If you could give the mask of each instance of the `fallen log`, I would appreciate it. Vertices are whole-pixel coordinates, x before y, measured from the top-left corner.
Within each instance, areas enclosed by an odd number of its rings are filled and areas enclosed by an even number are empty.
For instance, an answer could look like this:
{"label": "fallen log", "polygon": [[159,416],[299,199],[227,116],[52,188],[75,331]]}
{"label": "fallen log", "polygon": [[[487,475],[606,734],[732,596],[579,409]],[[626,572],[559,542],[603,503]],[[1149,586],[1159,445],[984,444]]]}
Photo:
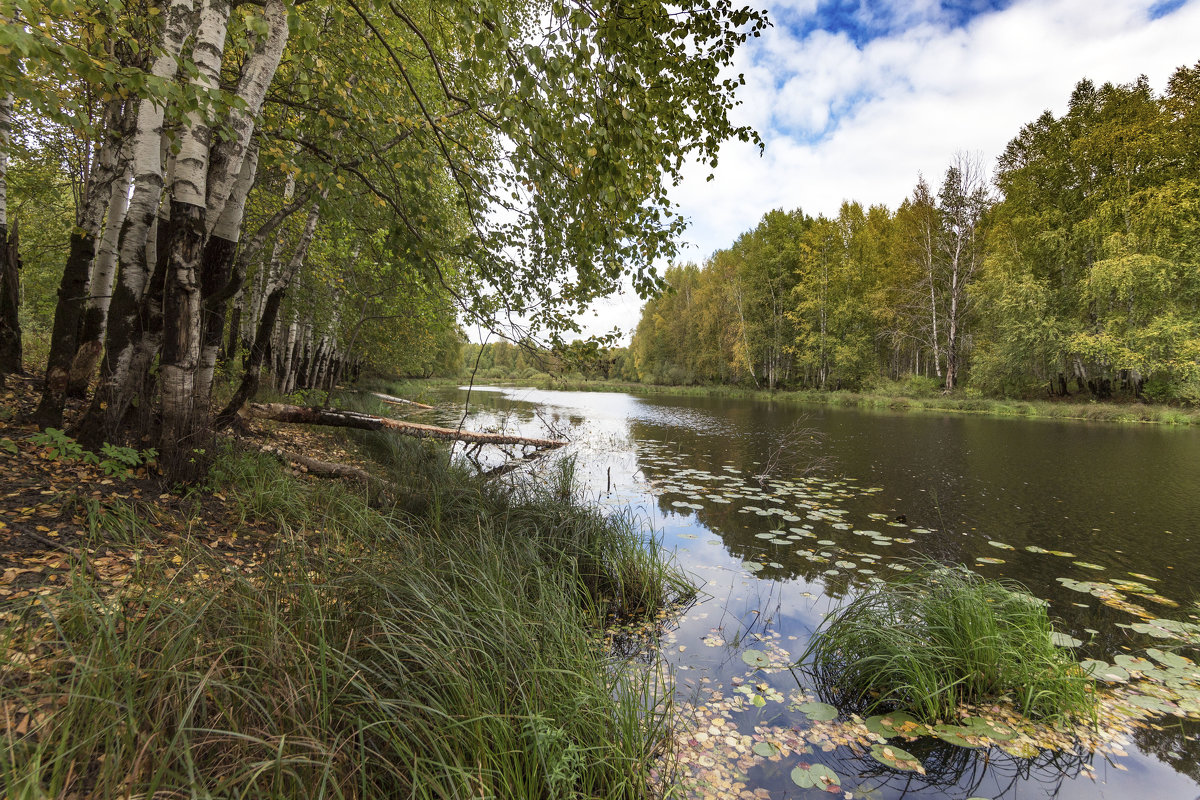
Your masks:
{"label": "fallen log", "polygon": [[434,408],[433,406],[385,394],[374,392],[370,392],[373,396],[387,403],[394,405],[403,405],[412,406],[421,409],[429,410]]}
{"label": "fallen log", "polygon": [[306,407],[277,403],[251,403],[246,406],[247,413],[252,417],[288,423],[322,425],[336,427],[346,427],[364,430],[392,430],[404,435],[448,441],[461,441],[481,444],[518,445],[539,448],[556,448],[566,445],[566,441],[517,436],[505,434],[465,431],[391,419],[350,411]]}
{"label": "fallen log", "polygon": [[326,462],[293,452],[270,446],[262,447],[264,452],[277,456],[282,460],[301,467],[306,472],[320,477],[335,478],[347,478],[369,483],[379,480],[364,470],[350,465],[333,462]]}
{"label": "fallen log", "polygon": [[270,445],[260,446],[261,451],[280,459],[287,467],[297,467],[305,473],[323,478],[338,479],[349,479],[362,483],[370,490],[369,500],[374,507],[382,499],[394,498],[397,494],[394,486],[362,469],[346,464],[323,461]]}

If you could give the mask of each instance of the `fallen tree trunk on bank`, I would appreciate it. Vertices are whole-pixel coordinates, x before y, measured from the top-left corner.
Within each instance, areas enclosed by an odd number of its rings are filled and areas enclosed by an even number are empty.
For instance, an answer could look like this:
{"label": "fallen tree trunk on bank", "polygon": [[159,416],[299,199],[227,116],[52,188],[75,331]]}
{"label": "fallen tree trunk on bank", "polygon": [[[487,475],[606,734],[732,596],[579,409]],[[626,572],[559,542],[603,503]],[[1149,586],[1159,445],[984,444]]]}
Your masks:
{"label": "fallen tree trunk on bank", "polygon": [[306,407],[277,403],[251,403],[246,406],[246,413],[254,418],[265,419],[288,423],[345,427],[364,430],[390,430],[413,437],[484,444],[529,446],[540,449],[556,448],[566,445],[566,441],[517,436],[505,434],[465,431],[397,420],[350,411]]}
{"label": "fallen tree trunk on bank", "polygon": [[259,446],[262,452],[280,459],[286,466],[317,477],[331,479],[349,479],[363,484],[369,491],[369,503],[374,507],[379,505],[381,501],[395,500],[399,493],[394,485],[375,476],[363,469],[342,463],[322,461],[271,445]]}
{"label": "fallen tree trunk on bank", "polygon": [[429,410],[434,408],[433,406],[381,393],[371,392],[370,394],[386,403],[394,405],[401,405],[412,406],[420,409]]}

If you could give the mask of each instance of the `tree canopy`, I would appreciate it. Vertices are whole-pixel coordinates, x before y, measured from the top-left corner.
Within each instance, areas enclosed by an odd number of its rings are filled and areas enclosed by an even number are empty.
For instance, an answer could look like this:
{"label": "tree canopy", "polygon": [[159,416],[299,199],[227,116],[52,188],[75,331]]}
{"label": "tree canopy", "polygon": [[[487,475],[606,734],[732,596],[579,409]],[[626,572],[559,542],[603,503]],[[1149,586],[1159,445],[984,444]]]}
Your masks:
{"label": "tree canopy", "polygon": [[[645,296],[662,285],[652,265],[671,258],[685,223],[668,197],[689,162],[716,165],[719,146],[729,137],[758,142],[756,132],[729,120],[742,77],[729,71],[736,48],[768,24],[760,9],[692,0],[668,5],[651,0],[515,2],[511,0],[430,3],[426,0],[262,0],[146,0],[115,2],[13,0],[4,6],[0,43],[0,81],[13,104],[4,121],[15,125],[10,172],[21,177],[43,165],[75,187],[72,231],[62,253],[54,320],[38,320],[51,334],[41,424],[58,423],[67,391],[82,391],[103,352],[98,388],[79,431],[85,437],[115,440],[147,427],[166,432],[165,451],[183,457],[206,423],[213,378],[239,349],[245,352],[250,393],[261,365],[273,368],[282,389],[334,382],[369,359],[378,368],[425,374],[457,362],[460,323],[520,322],[520,334],[554,342],[577,328],[576,313],[629,278]],[[54,258],[47,257],[35,271],[53,274]]]}
{"label": "tree canopy", "polygon": [[895,211],[845,202],[835,218],[776,210],[703,265],[669,269],[667,290],[647,303],[630,349],[640,380],[669,383],[720,382],[826,389],[863,389],[888,381],[921,381],[993,394],[1075,394],[1103,398],[1121,394],[1161,401],[1200,403],[1200,239],[1197,234],[1200,171],[1195,144],[1200,66],[1179,68],[1160,95],[1143,78],[1126,85],[1078,83],[1061,118],[1047,112],[1020,130],[999,158],[990,181],[977,157],[956,156],[936,191],[922,178]]}

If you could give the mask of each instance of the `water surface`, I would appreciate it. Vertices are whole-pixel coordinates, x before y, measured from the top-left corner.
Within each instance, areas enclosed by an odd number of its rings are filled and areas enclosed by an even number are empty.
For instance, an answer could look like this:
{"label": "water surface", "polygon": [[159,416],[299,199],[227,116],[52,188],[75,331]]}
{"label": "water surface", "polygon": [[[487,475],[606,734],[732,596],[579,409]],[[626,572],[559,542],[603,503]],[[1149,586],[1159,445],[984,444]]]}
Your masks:
{"label": "water surface", "polygon": [[[776,666],[799,654],[822,618],[849,595],[902,569],[907,559],[922,556],[969,566],[983,575],[1016,579],[1049,603],[1060,629],[1081,641],[1077,657],[1108,660],[1162,643],[1128,627],[1146,616],[1195,621],[1200,615],[1200,432],[1162,427],[800,407],[743,399],[635,397],[624,394],[474,387],[466,427],[570,437],[585,491],[599,504],[632,510],[663,536],[663,543],[704,586],[701,597],[661,640],[660,655],[674,672],[681,709],[699,719],[694,786],[696,795],[796,797],[806,794],[788,776],[797,763],[827,763],[842,778],[838,795],[867,798],[1196,798],[1200,793],[1200,725],[1171,714],[1149,721],[1109,752],[1051,751],[1023,759],[994,748],[966,749],[930,739],[904,745],[924,764],[926,776],[891,770],[843,742],[822,739],[822,729],[794,707],[817,689],[789,670],[758,671],[742,657],[749,651],[768,654]],[[742,736],[770,739],[798,730],[812,751],[768,759],[747,755]],[[1131,589],[1108,603],[1086,590],[1098,584]],[[443,405],[444,422],[463,412]]]}

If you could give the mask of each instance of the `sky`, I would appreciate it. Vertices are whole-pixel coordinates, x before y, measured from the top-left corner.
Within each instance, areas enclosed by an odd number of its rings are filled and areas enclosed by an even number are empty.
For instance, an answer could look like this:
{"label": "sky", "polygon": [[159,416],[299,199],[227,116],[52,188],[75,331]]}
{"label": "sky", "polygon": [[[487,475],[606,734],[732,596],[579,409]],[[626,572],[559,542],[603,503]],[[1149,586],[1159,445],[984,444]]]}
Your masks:
{"label": "sky", "polygon": [[[772,208],[802,209],[809,214],[835,215],[844,199],[897,208],[922,174],[935,186],[956,152],[978,154],[991,166],[1020,128],[1048,109],[1061,116],[1075,83],[1086,77],[1097,83],[1130,83],[1144,73],[1160,93],[1175,68],[1200,62],[1200,0],[775,0],[764,0],[774,27],[741,49],[733,72],[746,75],[733,121],[754,126],[765,142],[765,151],[739,141],[724,145],[712,181],[706,167],[692,166],[672,195],[691,225],[682,242],[679,260],[700,262],[750,229]],[[585,336],[622,328],[626,341],[636,325],[642,301],[628,292],[598,302],[582,320]]]}

